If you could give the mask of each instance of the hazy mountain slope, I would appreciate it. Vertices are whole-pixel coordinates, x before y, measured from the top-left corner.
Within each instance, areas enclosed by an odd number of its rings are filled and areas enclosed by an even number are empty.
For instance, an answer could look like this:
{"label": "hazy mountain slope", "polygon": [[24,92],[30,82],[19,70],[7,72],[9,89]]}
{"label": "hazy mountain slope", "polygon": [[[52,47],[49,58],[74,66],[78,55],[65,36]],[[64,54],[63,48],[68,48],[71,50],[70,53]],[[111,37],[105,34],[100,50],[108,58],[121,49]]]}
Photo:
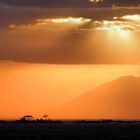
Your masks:
{"label": "hazy mountain slope", "polygon": [[49,112],[49,113],[52,118],[79,119],[139,119],[140,117],[140,78],[138,77],[128,76],[126,77],[122,77],[118,79],[111,82],[105,84],[97,88],[92,90],[88,93],[84,94],[75,100],[65,104]]}

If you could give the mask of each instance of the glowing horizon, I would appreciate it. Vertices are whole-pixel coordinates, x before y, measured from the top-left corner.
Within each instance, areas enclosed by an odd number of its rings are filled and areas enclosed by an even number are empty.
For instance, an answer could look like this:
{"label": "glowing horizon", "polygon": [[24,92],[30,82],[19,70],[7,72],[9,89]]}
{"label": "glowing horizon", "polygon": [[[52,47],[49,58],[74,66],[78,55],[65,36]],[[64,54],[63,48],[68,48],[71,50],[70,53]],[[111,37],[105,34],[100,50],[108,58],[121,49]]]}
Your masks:
{"label": "glowing horizon", "polygon": [[[88,91],[90,91],[96,87],[113,80],[117,79],[118,77],[125,76],[129,75],[140,76],[139,71],[139,65],[90,65],[92,66],[86,65],[72,65],[68,66],[64,65],[57,65],[35,64],[24,63],[10,62],[0,62],[0,69],[1,67],[0,74],[1,78],[0,83],[0,89],[1,93],[4,93],[0,100],[1,108],[4,113],[0,115],[0,119],[18,119],[23,116],[27,114],[31,114],[35,117],[41,117],[42,114],[48,113],[48,114],[50,118],[52,114],[48,112],[55,108],[80,96]],[[7,103],[10,104],[10,108],[6,105]],[[9,97],[7,100],[7,96]]]}

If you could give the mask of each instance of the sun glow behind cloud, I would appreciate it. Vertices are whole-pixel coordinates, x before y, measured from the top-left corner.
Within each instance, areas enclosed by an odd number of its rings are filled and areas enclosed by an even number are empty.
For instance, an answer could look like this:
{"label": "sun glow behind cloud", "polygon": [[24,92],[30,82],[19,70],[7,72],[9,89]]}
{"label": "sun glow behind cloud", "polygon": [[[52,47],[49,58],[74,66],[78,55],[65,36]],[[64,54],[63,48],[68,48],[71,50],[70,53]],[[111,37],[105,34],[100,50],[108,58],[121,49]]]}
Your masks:
{"label": "sun glow behind cloud", "polygon": [[[36,19],[34,23],[35,24],[23,24],[19,25],[13,24],[9,25],[9,29],[14,30],[18,29],[19,30],[50,30],[56,30],[58,29],[54,27],[58,27],[62,30],[63,29],[77,27],[80,25],[83,25],[87,23],[93,23],[93,26],[89,28],[89,27],[85,29],[88,30],[108,30],[108,31],[110,30],[118,32],[119,31],[136,31],[140,30],[140,15],[124,15],[126,16],[118,17],[113,17],[112,20],[96,20],[88,18],[79,17],[75,17],[57,18],[50,18]],[[83,28],[82,27],[78,28],[82,31]]]}
{"label": "sun glow behind cloud", "polygon": [[122,19],[133,21],[137,21],[140,22],[140,15],[125,15],[127,16],[123,16]]}
{"label": "sun glow behind cloud", "polygon": [[[112,56],[111,55],[110,59],[113,58],[115,61],[115,57],[116,57],[116,61],[127,62],[133,62],[133,61],[137,56],[138,58],[138,53],[135,52],[139,52],[139,40],[137,34],[140,30],[140,26],[139,28],[140,23],[139,22],[131,21],[126,19],[124,20],[120,20],[124,17],[120,17],[118,18],[116,17],[111,20],[105,20],[97,21],[93,21],[92,32],[94,32],[90,34],[90,38],[89,42],[92,42],[89,44],[92,44],[93,41],[100,49],[105,50],[107,50],[103,48],[107,48],[109,52],[112,52]],[[102,38],[102,41],[99,40]],[[92,48],[93,45],[91,45],[91,48]]]}
{"label": "sun glow behind cloud", "polygon": [[92,19],[86,19],[81,17],[77,18],[70,17],[66,18],[61,18],[47,19],[37,19],[37,22],[44,24],[48,22],[49,23],[61,23],[74,24],[82,24],[88,22],[92,21],[90,20]]}
{"label": "sun glow behind cloud", "polygon": [[64,18],[57,18],[41,19],[36,19],[35,24],[17,25],[15,24],[9,25],[9,28],[13,30],[37,30],[35,31],[40,30],[44,30],[44,31],[48,30],[53,31],[53,30],[57,31],[57,30],[59,31],[62,30],[60,31],[64,30],[63,31],[69,28],[73,28],[73,27],[81,25],[86,23],[91,22],[91,19],[87,19],[82,17],[73,18],[75,17],[68,17]]}
{"label": "sun glow behind cloud", "polygon": [[[106,62],[110,63],[110,59],[114,60],[119,63],[137,63],[139,48],[139,43],[138,34],[140,30],[140,23],[138,20],[139,15],[126,15],[122,16],[115,16],[110,19],[96,19],[92,18],[76,17],[54,18],[37,18],[34,22],[27,24],[13,24],[9,25],[8,31],[13,32],[17,34],[23,34],[19,42],[23,42],[20,46],[24,43],[22,37],[27,39],[27,47],[30,42],[33,51],[34,47],[32,46],[40,46],[37,48],[42,48],[48,51],[52,49],[55,53],[59,52],[58,56],[63,53],[66,46],[71,51],[75,51],[76,47],[81,49],[75,53],[75,57],[80,61],[78,58],[84,59],[88,59],[88,64],[95,60],[95,63],[106,63]],[[86,52],[92,53],[88,57],[82,55]],[[32,34],[36,34],[36,40],[32,37]],[[97,58],[93,57],[97,53],[99,53]],[[108,56],[107,60],[103,59]],[[61,48],[58,51],[57,48]],[[78,56],[80,52],[81,56]],[[58,52],[55,52],[55,48],[56,50]],[[100,61],[100,56],[102,58]],[[31,33],[31,35],[27,34]],[[43,48],[42,46],[43,41]],[[103,52],[104,49],[104,54]],[[81,57],[86,57],[82,58]],[[71,59],[73,58],[68,58]]]}
{"label": "sun glow behind cloud", "polygon": [[116,40],[117,38],[118,42],[123,40],[124,41],[125,39],[125,42],[129,41],[129,39],[131,38],[131,34],[132,35],[134,30],[136,30],[136,29],[133,25],[132,26],[130,22],[126,21],[116,21],[114,20],[110,21],[105,20],[101,21],[97,23],[99,25],[94,29],[97,31],[107,32],[105,33],[112,38],[110,38],[110,42],[112,39],[115,40]]}
{"label": "sun glow behind cloud", "polygon": [[135,30],[135,27],[130,24],[132,23],[125,21],[126,22],[122,21],[112,21],[114,20],[110,21],[104,20],[100,22],[98,22],[100,25],[101,26],[94,29],[97,30],[103,30],[114,31],[118,32],[119,31],[128,31]]}

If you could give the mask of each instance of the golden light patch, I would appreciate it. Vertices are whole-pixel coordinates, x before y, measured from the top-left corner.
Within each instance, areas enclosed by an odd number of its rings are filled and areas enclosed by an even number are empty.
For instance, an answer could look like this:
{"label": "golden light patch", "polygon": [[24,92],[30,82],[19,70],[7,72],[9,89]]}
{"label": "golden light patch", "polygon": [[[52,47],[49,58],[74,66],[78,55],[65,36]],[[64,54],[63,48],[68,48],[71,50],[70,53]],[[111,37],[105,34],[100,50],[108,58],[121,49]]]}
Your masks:
{"label": "golden light patch", "polygon": [[105,0],[89,0],[90,2],[95,3],[103,2]]}
{"label": "golden light patch", "polygon": [[114,31],[118,32],[122,31],[120,32],[124,31],[129,32],[127,31],[135,30],[135,27],[130,24],[132,23],[125,21],[114,21],[116,20],[112,21],[110,21],[104,20],[100,22],[100,26],[95,28],[95,30],[110,31]]}
{"label": "golden light patch", "polygon": [[92,20],[90,19],[86,19],[81,17],[77,18],[69,17],[67,18],[60,18],[46,19],[37,19],[37,22],[42,23],[49,23],[47,22],[52,23],[63,23],[76,24],[80,24],[84,23],[89,22]]}
{"label": "golden light patch", "polygon": [[125,15],[127,16],[123,16],[122,19],[133,21],[139,21],[140,23],[140,15]]}
{"label": "golden light patch", "polygon": [[16,31],[18,30],[19,31],[31,31],[29,30],[34,31],[63,31],[77,26],[80,25],[90,22],[91,22],[91,19],[80,17],[75,18],[73,17],[69,17],[65,18],[58,18],[42,19],[36,19],[35,23],[33,24],[23,24],[19,25],[13,24],[9,25],[9,29]]}

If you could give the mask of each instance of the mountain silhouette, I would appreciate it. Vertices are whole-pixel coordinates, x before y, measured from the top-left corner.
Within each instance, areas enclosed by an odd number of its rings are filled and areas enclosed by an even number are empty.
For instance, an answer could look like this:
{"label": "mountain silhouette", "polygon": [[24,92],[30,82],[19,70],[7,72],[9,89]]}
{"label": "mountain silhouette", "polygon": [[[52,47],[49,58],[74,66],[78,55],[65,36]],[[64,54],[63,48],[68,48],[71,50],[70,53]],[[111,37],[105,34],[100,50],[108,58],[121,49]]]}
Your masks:
{"label": "mountain silhouette", "polygon": [[105,84],[82,95],[76,99],[68,103],[62,105],[55,109],[50,112],[50,115],[55,118],[64,119],[140,119],[140,77],[128,76],[124,76],[126,77],[121,77],[111,82]]}

